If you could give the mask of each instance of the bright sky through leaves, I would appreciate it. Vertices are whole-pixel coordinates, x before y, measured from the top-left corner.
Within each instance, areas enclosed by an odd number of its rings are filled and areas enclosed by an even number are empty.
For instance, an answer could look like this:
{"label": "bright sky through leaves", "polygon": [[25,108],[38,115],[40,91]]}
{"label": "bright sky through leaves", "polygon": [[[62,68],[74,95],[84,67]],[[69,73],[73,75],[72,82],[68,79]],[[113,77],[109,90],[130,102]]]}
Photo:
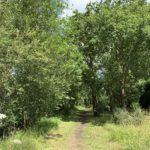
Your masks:
{"label": "bright sky through leaves", "polygon": [[[77,10],[76,9],[80,11],[80,12],[84,12],[85,10],[86,5],[90,2],[94,2],[99,1],[101,0],[69,0],[67,1],[69,5],[69,8],[65,10],[64,11],[64,15],[63,13],[64,18],[66,16],[71,16],[73,14],[73,10]],[[149,1],[150,3],[150,0],[148,0]]]}

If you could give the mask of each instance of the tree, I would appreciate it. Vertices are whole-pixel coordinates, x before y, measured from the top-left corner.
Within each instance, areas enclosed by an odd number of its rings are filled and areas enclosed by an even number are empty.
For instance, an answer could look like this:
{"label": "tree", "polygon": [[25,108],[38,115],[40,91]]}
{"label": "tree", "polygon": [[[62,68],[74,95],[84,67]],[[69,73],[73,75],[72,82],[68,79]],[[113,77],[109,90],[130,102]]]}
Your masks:
{"label": "tree", "polygon": [[[119,107],[126,108],[130,102],[132,98],[132,91],[134,91],[136,82],[140,79],[144,77],[148,77],[149,73],[143,74],[144,69],[146,73],[148,67],[149,55],[149,43],[148,45],[150,39],[146,28],[148,24],[149,12],[149,8],[147,3],[143,1],[131,1],[125,2],[127,1],[117,2],[117,1],[104,8],[109,11],[107,22],[108,29],[105,31],[109,34],[108,39],[109,43],[109,47],[107,51],[108,55],[107,65],[105,66],[106,72],[106,79],[111,82],[108,84],[111,88],[111,96],[115,96],[114,100],[117,99],[116,103],[119,102]],[[133,98],[137,98],[135,93]]]}
{"label": "tree", "polygon": [[[131,1],[133,0],[125,1],[106,1],[98,3],[93,3],[88,5],[85,13],[80,13],[76,12],[74,16],[71,18],[72,26],[72,31],[76,31],[74,33],[70,32],[72,38],[74,38],[74,43],[78,44],[78,49],[82,53],[84,58],[84,62],[89,66],[85,73],[84,71],[83,78],[85,82],[91,89],[91,94],[93,101],[93,110],[96,111],[96,107],[97,103],[96,96],[100,89],[104,87],[107,94],[110,98],[110,107],[113,109],[115,106],[125,108],[132,103],[133,99],[137,99],[136,83],[139,79],[143,78],[147,78],[149,75],[148,67],[149,63],[149,43],[150,38],[149,33],[149,3],[141,0]],[[101,87],[97,86],[98,81],[100,81],[100,78],[103,79],[104,83]]]}
{"label": "tree", "polygon": [[[80,84],[82,68],[82,58],[75,45],[69,43],[69,42],[62,30],[63,26],[63,22],[59,16],[60,13],[66,5],[61,1],[51,1],[51,2],[44,0],[45,1],[15,0],[10,1],[1,1],[0,5],[2,13],[0,17],[2,21],[0,25],[0,30],[2,34],[0,41],[1,46],[0,53],[0,98],[1,104],[0,111],[7,115],[7,121],[5,127],[1,131],[10,130],[16,126],[25,127],[32,125],[42,116],[54,114],[59,106],[63,104],[68,104],[74,98],[70,94],[72,90],[72,87],[76,87]],[[68,109],[73,106],[71,105]]]}
{"label": "tree", "polygon": [[93,112],[96,116],[96,107],[97,103],[96,92],[96,75],[97,67],[94,65],[97,54],[97,48],[96,41],[93,37],[95,36],[95,32],[96,30],[94,29],[95,23],[94,25],[95,17],[95,16],[90,14],[90,12],[84,13],[86,14],[81,14],[77,12],[76,11],[75,17],[74,15],[71,19],[73,25],[73,29],[70,29],[74,32],[73,33],[69,33],[71,36],[71,38],[74,38],[74,41],[78,46],[84,58],[84,63],[86,63],[87,67],[83,74],[83,81],[87,87],[88,86],[90,89],[91,96],[90,99],[92,100],[93,108]]}

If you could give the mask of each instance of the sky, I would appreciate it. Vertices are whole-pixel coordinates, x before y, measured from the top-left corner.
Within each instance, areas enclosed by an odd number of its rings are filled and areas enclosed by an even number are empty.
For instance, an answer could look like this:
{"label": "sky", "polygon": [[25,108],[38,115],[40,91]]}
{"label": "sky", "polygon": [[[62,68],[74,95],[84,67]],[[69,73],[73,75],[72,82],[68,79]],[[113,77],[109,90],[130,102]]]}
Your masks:
{"label": "sky", "polygon": [[[77,9],[78,10],[81,12],[84,12],[85,10],[86,5],[90,2],[94,2],[99,1],[101,0],[67,0],[68,2],[69,8],[72,8],[70,9],[65,9],[63,14],[64,18],[66,16],[71,16],[73,14],[73,10]],[[149,1],[150,3],[150,0],[148,0]]]}
{"label": "sky", "polygon": [[64,12],[64,16],[71,16],[73,14],[73,10],[77,9],[78,10],[81,12],[84,12],[85,10],[86,5],[90,2],[94,2],[99,1],[101,0],[67,0],[67,2],[69,6],[69,8],[72,8],[70,9],[65,9]]}

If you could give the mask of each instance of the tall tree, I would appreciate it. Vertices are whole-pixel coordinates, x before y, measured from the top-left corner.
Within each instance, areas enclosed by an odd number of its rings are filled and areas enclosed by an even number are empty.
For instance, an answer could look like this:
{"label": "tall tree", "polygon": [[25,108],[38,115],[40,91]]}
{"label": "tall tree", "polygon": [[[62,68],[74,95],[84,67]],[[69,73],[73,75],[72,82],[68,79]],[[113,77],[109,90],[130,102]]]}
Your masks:
{"label": "tall tree", "polygon": [[[41,117],[41,116],[53,114],[57,110],[59,105],[70,103],[74,95],[70,95],[72,88],[77,86],[80,84],[82,68],[82,58],[75,45],[70,44],[64,33],[63,29],[64,27],[63,22],[59,16],[65,5],[63,1],[57,1],[38,0],[34,1],[26,0],[14,0],[10,1],[0,1],[1,14],[0,31],[2,35],[0,39],[0,79],[0,98],[1,104],[0,111],[8,116],[8,121],[3,129],[7,129],[8,126],[14,127],[15,126],[26,127],[27,125],[31,125]],[[73,106],[69,105],[68,109]]]}
{"label": "tall tree", "polygon": [[99,86],[97,86],[98,81],[100,76],[103,77],[105,84],[105,89],[107,93],[110,98],[110,103],[111,107],[115,106],[126,108],[127,104],[128,106],[132,100],[137,98],[137,93],[135,87],[137,81],[142,78],[147,78],[149,75],[148,67],[149,63],[149,51],[150,47],[149,24],[150,15],[149,14],[150,8],[148,3],[142,0],[138,0],[134,1],[131,0],[127,1],[111,1],[106,1],[98,3],[93,3],[88,5],[85,13],[80,13],[76,12],[74,16],[71,18],[72,26],[72,31],[76,31],[70,34],[71,35],[84,57],[84,62],[88,65],[88,69],[83,73],[83,78],[86,83],[91,89],[91,96],[93,100],[93,109],[95,113],[96,109],[96,94],[99,90]]}

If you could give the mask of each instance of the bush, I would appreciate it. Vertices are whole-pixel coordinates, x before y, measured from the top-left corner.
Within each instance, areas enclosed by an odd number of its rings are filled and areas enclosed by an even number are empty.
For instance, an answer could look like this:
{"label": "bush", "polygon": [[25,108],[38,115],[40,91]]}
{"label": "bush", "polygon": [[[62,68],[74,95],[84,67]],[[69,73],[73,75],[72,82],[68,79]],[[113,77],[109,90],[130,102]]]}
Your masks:
{"label": "bush", "polygon": [[134,124],[136,125],[141,124],[144,119],[144,114],[140,108],[137,108],[133,113],[133,119],[132,119]]}
{"label": "bush", "polygon": [[17,120],[16,116],[12,113],[8,111],[7,113],[7,117],[2,119],[0,119],[0,137],[3,136],[4,137],[10,134],[11,134],[12,130],[13,132],[16,127],[17,126],[15,126],[17,122]]}
{"label": "bush", "polygon": [[120,108],[117,108],[114,113],[114,120],[116,123],[125,125],[126,124],[130,124],[132,119],[132,118],[129,114],[129,112]]}
{"label": "bush", "polygon": [[131,109],[134,111],[136,111],[136,109],[140,109],[140,104],[137,102],[133,102],[131,106]]}
{"label": "bush", "polygon": [[119,124],[125,125],[132,124],[137,125],[141,124],[144,118],[144,115],[141,109],[139,108],[136,109],[131,113],[126,110],[125,110],[118,108],[114,113],[114,121]]}

